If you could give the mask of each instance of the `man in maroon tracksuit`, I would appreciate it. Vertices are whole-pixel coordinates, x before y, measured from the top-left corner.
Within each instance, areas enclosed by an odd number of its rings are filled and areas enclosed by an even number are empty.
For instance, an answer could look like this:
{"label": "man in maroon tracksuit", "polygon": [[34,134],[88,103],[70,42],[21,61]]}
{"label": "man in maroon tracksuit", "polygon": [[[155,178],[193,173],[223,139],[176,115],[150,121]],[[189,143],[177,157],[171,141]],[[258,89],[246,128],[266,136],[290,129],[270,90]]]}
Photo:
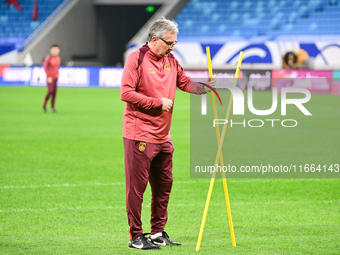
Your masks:
{"label": "man in maroon tracksuit", "polygon": [[[175,22],[163,18],[155,22],[150,28],[148,36],[148,42],[138,50],[130,54],[126,61],[122,77],[121,90],[121,100],[126,101],[123,119],[123,135],[125,154],[126,200],[126,205],[130,237],[129,247],[139,249],[159,249],[161,245],[181,245],[170,240],[164,228],[168,218],[167,208],[173,180],[172,171],[173,153],[174,149],[169,132],[170,130],[176,88],[186,92],[198,94],[206,93],[201,89],[204,85],[195,82],[185,75],[182,67],[171,53],[177,41],[178,28]],[[152,192],[151,215],[151,234],[148,239],[142,230],[141,211],[144,192],[149,181]],[[213,85],[215,79],[209,79],[208,84]]]}
{"label": "man in maroon tracksuit", "polygon": [[52,45],[50,49],[50,55],[47,56],[44,61],[44,69],[46,73],[47,79],[47,85],[48,91],[45,97],[43,104],[43,109],[46,113],[46,105],[48,101],[49,98],[52,97],[51,102],[51,112],[55,112],[55,101],[57,89],[57,82],[59,75],[59,69],[61,61],[60,56],[59,58],[60,49],[58,45]]}

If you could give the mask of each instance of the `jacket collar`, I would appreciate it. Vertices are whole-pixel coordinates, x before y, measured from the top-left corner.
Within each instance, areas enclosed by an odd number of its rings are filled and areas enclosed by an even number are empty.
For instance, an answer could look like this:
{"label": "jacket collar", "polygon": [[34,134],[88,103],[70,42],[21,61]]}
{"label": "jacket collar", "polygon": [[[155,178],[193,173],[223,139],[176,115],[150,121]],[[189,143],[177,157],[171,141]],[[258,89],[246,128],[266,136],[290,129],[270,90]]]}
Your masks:
{"label": "jacket collar", "polygon": [[148,56],[150,58],[156,61],[158,61],[163,58],[158,56],[150,49],[149,45],[148,47],[148,42],[146,42],[142,47],[141,49],[146,51],[146,53]]}

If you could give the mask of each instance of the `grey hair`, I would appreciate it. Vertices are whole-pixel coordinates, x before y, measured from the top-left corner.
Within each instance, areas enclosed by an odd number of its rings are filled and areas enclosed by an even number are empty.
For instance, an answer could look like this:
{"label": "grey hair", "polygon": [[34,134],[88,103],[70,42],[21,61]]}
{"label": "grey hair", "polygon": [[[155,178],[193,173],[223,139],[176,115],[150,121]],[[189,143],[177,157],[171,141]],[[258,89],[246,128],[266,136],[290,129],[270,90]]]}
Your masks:
{"label": "grey hair", "polygon": [[151,42],[153,37],[155,36],[155,37],[164,39],[165,35],[167,32],[174,33],[178,33],[178,24],[174,21],[172,19],[172,21],[163,17],[163,18],[156,20],[152,25],[149,30],[148,35],[148,42]]}

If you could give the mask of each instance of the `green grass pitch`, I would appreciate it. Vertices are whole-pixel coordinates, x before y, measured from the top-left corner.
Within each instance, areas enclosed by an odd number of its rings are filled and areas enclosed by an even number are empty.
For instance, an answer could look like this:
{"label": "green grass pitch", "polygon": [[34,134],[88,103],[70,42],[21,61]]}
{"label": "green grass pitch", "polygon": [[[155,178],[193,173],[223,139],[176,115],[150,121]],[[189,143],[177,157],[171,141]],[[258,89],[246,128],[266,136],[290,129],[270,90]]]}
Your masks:
{"label": "green grass pitch", "polygon": [[[56,106],[58,113],[44,113],[40,110],[46,88],[22,87],[0,87],[0,254],[140,254],[149,252],[128,249],[128,228],[125,206],[124,166],[122,134],[122,118],[124,103],[119,100],[119,89],[77,88],[59,88]],[[237,245],[232,248],[221,179],[216,180],[201,247],[199,254],[340,254],[340,179],[228,179],[228,185]],[[173,240],[182,242],[182,247],[166,247],[152,253],[167,254],[195,254],[195,248],[210,179],[191,179],[189,169],[189,152],[190,95],[179,91],[176,98],[171,134],[175,148],[174,159],[174,183],[169,206],[169,218],[166,229]],[[319,125],[327,131],[340,137],[339,97],[328,95],[313,95],[312,110],[320,108],[334,113],[335,118],[330,125]],[[143,225],[145,233],[150,231],[150,189],[148,188],[144,198],[143,211]],[[329,141],[323,150],[339,154],[339,145],[334,147]],[[280,146],[293,146],[291,141]],[[330,116],[323,116],[325,124]]]}

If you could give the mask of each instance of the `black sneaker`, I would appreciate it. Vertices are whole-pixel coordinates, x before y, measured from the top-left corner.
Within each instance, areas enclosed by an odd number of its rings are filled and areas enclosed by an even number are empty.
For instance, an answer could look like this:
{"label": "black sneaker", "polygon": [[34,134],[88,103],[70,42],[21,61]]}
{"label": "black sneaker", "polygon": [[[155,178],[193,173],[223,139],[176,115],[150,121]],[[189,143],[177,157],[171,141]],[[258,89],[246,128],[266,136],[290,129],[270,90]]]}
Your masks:
{"label": "black sneaker", "polygon": [[46,110],[46,106],[43,106],[42,108],[44,112],[48,111]]}
{"label": "black sneaker", "polygon": [[149,240],[151,240],[154,244],[163,246],[168,245],[174,245],[172,246],[176,245],[179,246],[182,244],[174,242],[170,240],[168,234],[164,231],[163,231],[161,236],[159,236],[153,239],[153,237],[152,239],[150,234]]}
{"label": "black sneaker", "polygon": [[138,237],[138,238],[134,240],[130,240],[129,243],[129,248],[133,248],[137,249],[146,250],[160,249],[161,248],[157,245],[153,243],[148,239],[144,236],[148,234],[143,234]]}

